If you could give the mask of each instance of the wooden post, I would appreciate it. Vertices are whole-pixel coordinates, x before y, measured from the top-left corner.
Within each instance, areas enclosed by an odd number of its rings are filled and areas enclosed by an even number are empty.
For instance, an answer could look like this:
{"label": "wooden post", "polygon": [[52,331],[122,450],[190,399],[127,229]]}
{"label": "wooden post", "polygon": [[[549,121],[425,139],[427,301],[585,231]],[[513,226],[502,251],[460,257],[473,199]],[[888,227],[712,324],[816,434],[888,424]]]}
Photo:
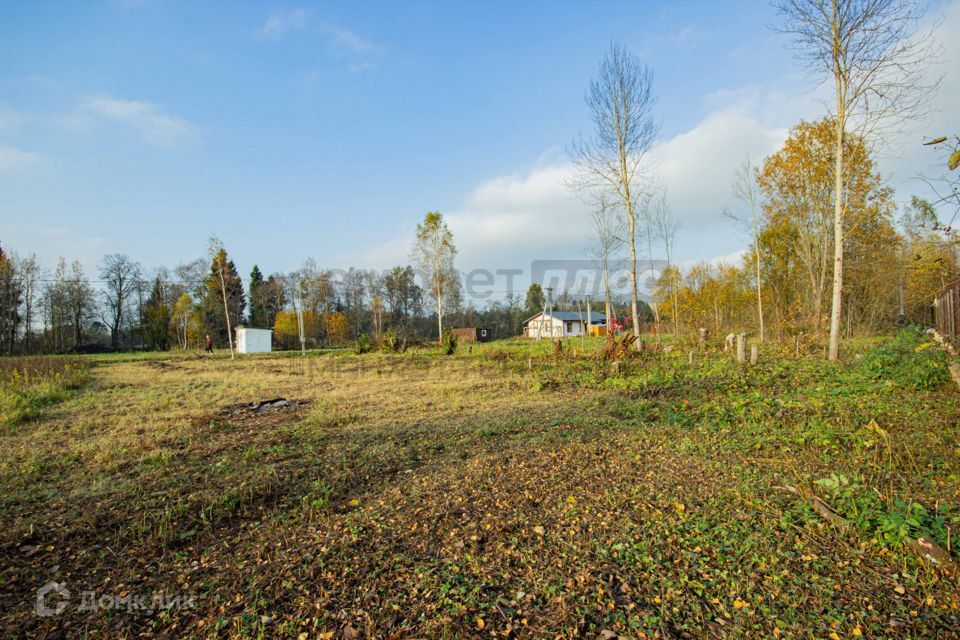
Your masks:
{"label": "wooden post", "polygon": [[707,335],[707,329],[702,327],[698,329],[698,350],[702,353],[705,348],[706,339]]}
{"label": "wooden post", "polygon": [[960,363],[954,363],[947,366],[949,371],[955,383],[960,387]]}
{"label": "wooden post", "polygon": [[759,349],[757,344],[753,344],[751,347],[750,364],[754,366],[758,364],[758,355]]}
{"label": "wooden post", "polygon": [[795,336],[794,340],[795,342],[795,357],[799,357],[800,353],[800,340],[799,336]]}
{"label": "wooden post", "polygon": [[742,333],[737,335],[736,340],[736,346],[737,362],[742,363],[746,361],[746,334]]}
{"label": "wooden post", "polygon": [[689,353],[689,366],[693,367],[694,365],[694,353],[695,353],[692,349]]}

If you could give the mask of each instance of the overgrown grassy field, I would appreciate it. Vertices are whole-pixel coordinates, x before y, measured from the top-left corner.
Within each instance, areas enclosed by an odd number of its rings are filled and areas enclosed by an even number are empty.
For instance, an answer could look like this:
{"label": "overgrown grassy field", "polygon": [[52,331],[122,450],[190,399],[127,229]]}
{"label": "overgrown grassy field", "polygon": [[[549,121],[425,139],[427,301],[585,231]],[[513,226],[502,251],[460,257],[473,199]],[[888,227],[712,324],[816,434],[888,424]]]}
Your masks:
{"label": "overgrown grassy field", "polygon": [[[911,638],[960,637],[960,582],[956,569],[923,561],[906,543],[923,536],[960,559],[954,544],[960,521],[960,394],[948,377],[945,354],[922,334],[907,330],[895,337],[846,343],[844,365],[781,354],[765,345],[759,366],[739,365],[719,351],[698,355],[691,367],[686,350],[641,354],[615,369],[599,356],[602,341],[572,341],[558,357],[550,344],[516,340],[464,347],[451,357],[429,349],[398,354],[336,352],[204,358],[195,354],[2,361],[0,440],[0,627],[5,637],[559,638]],[[44,602],[66,605],[62,613],[40,617],[35,610],[37,589],[52,580],[71,592]],[[817,493],[848,525],[831,524],[785,486]],[[289,401],[252,410],[248,403],[283,397]]]}

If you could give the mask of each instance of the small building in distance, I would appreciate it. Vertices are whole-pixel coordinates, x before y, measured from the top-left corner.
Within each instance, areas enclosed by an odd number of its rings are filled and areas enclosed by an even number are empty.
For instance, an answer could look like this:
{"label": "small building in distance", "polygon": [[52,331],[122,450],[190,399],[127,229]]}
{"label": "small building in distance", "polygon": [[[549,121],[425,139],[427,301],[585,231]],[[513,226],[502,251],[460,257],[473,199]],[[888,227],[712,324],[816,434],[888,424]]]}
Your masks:
{"label": "small building in distance", "polygon": [[264,353],[272,351],[272,330],[238,326],[236,329],[236,348],[238,353]]}
{"label": "small building in distance", "polygon": [[549,314],[542,312],[536,314],[524,322],[524,337],[535,338],[553,338],[576,337],[589,334],[602,335],[596,327],[606,327],[606,320],[603,312],[590,312],[589,320],[592,330],[588,332],[588,312],[566,311],[554,311]]}
{"label": "small building in distance", "polygon": [[489,342],[493,337],[493,329],[475,328],[456,328],[452,329],[452,333],[458,342],[464,343],[475,342]]}

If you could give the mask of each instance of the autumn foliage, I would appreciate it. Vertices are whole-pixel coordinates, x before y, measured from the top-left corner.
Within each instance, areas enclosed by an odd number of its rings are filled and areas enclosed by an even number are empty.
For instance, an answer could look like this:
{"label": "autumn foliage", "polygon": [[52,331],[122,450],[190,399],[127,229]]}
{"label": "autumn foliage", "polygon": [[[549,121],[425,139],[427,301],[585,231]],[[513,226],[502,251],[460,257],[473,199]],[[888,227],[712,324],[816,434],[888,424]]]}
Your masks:
{"label": "autumn foliage", "polygon": [[[781,149],[764,160],[753,176],[761,198],[762,219],[758,231],[765,321],[776,339],[794,335],[823,336],[828,328],[833,262],[833,206],[834,196],[833,121],[828,119],[802,123],[793,128]],[[929,304],[939,287],[957,272],[956,251],[943,235],[924,230],[921,218],[935,217],[935,212],[918,212],[924,201],[915,200],[913,213],[904,218],[903,233],[898,230],[892,189],[885,185],[864,141],[850,134],[845,147],[848,171],[846,196],[845,273],[843,293],[843,327],[846,337],[873,333],[899,321],[901,286],[904,294],[904,321],[930,322]],[[741,264],[699,264],[681,274],[676,268],[665,270],[654,292],[662,315],[678,318],[689,333],[703,326],[715,333],[757,329],[755,253],[749,251]]]}

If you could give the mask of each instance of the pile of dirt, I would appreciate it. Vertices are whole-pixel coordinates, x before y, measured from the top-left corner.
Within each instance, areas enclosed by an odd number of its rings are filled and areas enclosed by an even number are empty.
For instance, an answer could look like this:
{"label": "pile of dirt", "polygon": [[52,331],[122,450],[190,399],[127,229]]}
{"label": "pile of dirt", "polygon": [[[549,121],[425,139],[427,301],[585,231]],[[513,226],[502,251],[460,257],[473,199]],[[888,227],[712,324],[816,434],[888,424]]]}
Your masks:
{"label": "pile of dirt", "polygon": [[308,401],[295,399],[291,400],[280,397],[271,399],[256,401],[248,403],[240,403],[224,407],[219,413],[220,416],[244,416],[270,414],[284,412],[296,411],[301,407],[306,405]]}

